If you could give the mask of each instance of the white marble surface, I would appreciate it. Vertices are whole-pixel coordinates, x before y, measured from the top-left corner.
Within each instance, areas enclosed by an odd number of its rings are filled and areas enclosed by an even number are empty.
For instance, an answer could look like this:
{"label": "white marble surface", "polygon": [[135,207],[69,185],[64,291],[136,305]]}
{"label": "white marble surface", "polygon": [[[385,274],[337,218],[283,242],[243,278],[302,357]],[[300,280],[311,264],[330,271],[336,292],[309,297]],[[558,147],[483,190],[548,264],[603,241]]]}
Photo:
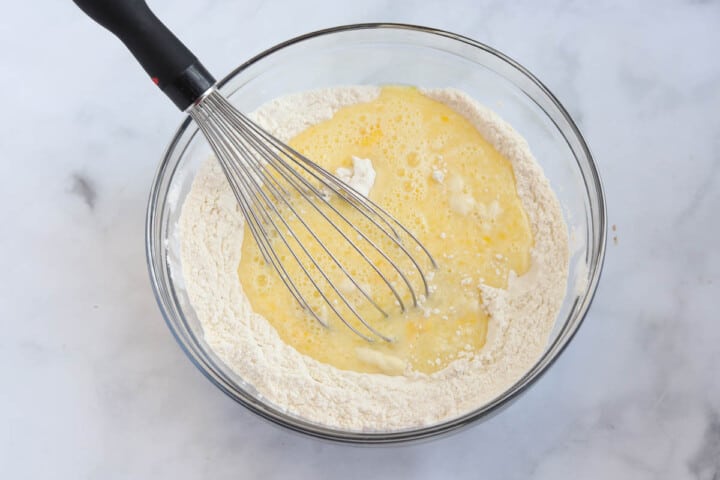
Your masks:
{"label": "white marble surface", "polygon": [[720,3],[711,1],[641,2],[480,2],[468,0],[453,3],[367,0],[363,2],[215,0],[151,0],[156,10],[218,75],[272,44],[300,33],[337,24],[371,21],[396,21],[429,25],[462,33],[498,47],[530,68],[554,91],[576,117],[595,154],[605,182],[612,231],[602,283],[592,310],[576,338],[549,373],[512,407],[490,421],[444,439],[415,446],[369,449],[326,444],[283,431],[249,414],[216,389],[189,363],[165,327],[148,284],[143,245],[145,199],[155,166],[180,117],[116,40],[83,17],[70,1],[7,2],[0,23],[0,80],[4,113],[0,118],[0,322],[0,470],[2,478],[341,478],[666,479],[720,479],[720,135]]}

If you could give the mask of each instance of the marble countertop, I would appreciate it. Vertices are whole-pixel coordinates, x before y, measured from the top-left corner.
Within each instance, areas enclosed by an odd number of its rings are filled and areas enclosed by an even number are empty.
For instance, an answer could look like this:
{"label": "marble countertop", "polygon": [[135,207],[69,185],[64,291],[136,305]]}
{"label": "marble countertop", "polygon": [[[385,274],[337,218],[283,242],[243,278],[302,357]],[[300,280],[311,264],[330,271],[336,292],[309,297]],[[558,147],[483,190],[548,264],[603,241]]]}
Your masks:
{"label": "marble countertop", "polygon": [[711,1],[609,2],[453,2],[368,0],[364,2],[221,0],[178,1],[153,0],[150,5],[217,73],[225,72],[261,50],[296,34],[339,24],[374,21],[417,23],[455,31],[497,47],[525,65],[546,83],[575,116],[595,155],[606,186],[611,231],[603,278],[592,309],[572,344],[539,383],[500,416],[450,437],[419,445],[372,449],[326,444],[285,431],[253,416],[212,386],[184,356],[163,322],[148,284],[143,238],[145,202],[156,163],[181,118],[165,98],[156,91],[120,43],[85,18],[71,2],[9,2],[0,21],[0,55],[4,113],[0,119],[0,226],[0,380],[0,468],[3,478],[113,479],[128,478],[325,478],[680,479],[713,480],[720,478],[720,59],[720,3]]}

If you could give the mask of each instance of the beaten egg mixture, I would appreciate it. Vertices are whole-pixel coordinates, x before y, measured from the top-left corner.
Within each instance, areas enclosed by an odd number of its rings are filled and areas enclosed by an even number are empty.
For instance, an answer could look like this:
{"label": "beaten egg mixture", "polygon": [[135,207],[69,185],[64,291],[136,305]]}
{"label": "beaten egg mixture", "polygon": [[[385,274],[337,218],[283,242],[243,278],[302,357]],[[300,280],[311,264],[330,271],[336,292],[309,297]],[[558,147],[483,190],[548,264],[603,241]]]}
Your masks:
{"label": "beaten egg mixture", "polygon": [[[266,264],[257,245],[246,228],[238,275],[254,311],[264,316],[284,341],[301,353],[344,370],[395,375],[410,371],[430,373],[443,369],[456,359],[477,354],[485,344],[489,318],[483,307],[479,284],[505,288],[510,270],[521,276],[529,267],[533,239],[529,222],[517,193],[511,163],[494,149],[468,120],[444,104],[427,97],[412,87],[383,87],[376,100],[340,108],[331,119],[307,128],[288,143],[294,148],[331,172],[354,167],[353,159],[370,159],[376,177],[368,196],[411,230],[437,261],[437,269],[426,269],[431,295],[419,297],[419,307],[413,309],[407,293],[402,294],[408,308],[403,312],[368,264],[310,208],[303,209],[303,215],[319,237],[337,247],[351,273],[378,301],[389,317],[380,317],[370,304],[360,310],[378,331],[393,339],[389,342],[381,340],[368,342],[349,330],[332,312],[324,316],[327,329],[300,307],[272,267]],[[296,262],[285,261],[286,267],[314,308],[328,312]],[[307,242],[326,271],[337,271],[329,257],[321,255],[320,247]],[[367,221],[336,198],[334,203],[359,226]],[[351,296],[359,293],[340,275],[331,279]],[[277,240],[273,247],[285,258],[284,246]],[[406,264],[408,275],[417,274]],[[373,258],[377,266],[383,261]]]}

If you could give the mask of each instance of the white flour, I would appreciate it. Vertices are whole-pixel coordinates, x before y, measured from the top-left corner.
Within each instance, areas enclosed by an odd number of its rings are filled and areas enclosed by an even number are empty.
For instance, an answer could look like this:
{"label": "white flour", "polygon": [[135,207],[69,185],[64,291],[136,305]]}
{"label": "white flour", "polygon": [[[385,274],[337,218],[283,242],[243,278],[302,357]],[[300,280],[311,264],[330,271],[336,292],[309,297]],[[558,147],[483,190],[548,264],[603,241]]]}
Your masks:
{"label": "white flour", "polygon": [[352,157],[353,167],[351,168],[340,167],[336,171],[336,176],[347,185],[362,195],[368,197],[375,181],[376,173],[370,159],[364,159],[354,156]]}
{"label": "white flour", "polygon": [[[234,371],[273,404],[307,420],[338,428],[357,430],[395,430],[432,424],[458,416],[489,402],[514,384],[538,359],[545,347],[565,292],[568,260],[567,232],[558,201],[523,138],[496,115],[461,92],[446,89],[423,91],[427,95],[443,102],[469,119],[479,130],[513,165],[519,195],[529,218],[535,241],[530,272],[518,278],[511,276],[508,291],[480,285],[486,307],[491,316],[487,342],[480,354],[471,359],[460,359],[433,375],[391,376],[343,371],[301,354],[281,340],[272,326],[252,309],[242,290],[237,272],[243,238],[243,221],[235,200],[216,161],[207,161],[201,169],[184,204],[180,221],[181,235],[182,267],[188,294],[203,327],[205,339],[217,355]],[[375,99],[380,91],[375,87],[342,87],[287,96],[268,103],[254,113],[253,119],[285,142],[309,126],[328,119],[341,107]]]}

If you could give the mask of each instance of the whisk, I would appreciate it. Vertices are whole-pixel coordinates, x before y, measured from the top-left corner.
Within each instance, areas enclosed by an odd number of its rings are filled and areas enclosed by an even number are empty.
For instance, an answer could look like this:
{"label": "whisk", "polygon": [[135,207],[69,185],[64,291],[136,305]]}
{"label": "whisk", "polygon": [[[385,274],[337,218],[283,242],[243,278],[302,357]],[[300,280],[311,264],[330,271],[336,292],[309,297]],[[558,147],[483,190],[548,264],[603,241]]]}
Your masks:
{"label": "whisk", "polygon": [[[234,107],[215,87],[216,81],[197,59],[151,11],[144,0],[73,0],[85,13],[120,38],[159,87],[181,111],[187,112],[197,124],[211,147],[237,200],[240,210],[265,262],[272,267],[302,309],[327,328],[333,315],[364,340],[372,342],[377,340],[392,341],[377,325],[377,318],[388,317],[391,307],[404,312],[408,306],[416,307],[429,295],[428,274],[436,265],[432,255],[410,231],[382,208],[303,155],[263,129]],[[350,251],[354,259],[364,262],[366,277],[368,272],[376,278],[360,280],[344,252]],[[320,236],[319,231],[330,232],[336,243]]]}

